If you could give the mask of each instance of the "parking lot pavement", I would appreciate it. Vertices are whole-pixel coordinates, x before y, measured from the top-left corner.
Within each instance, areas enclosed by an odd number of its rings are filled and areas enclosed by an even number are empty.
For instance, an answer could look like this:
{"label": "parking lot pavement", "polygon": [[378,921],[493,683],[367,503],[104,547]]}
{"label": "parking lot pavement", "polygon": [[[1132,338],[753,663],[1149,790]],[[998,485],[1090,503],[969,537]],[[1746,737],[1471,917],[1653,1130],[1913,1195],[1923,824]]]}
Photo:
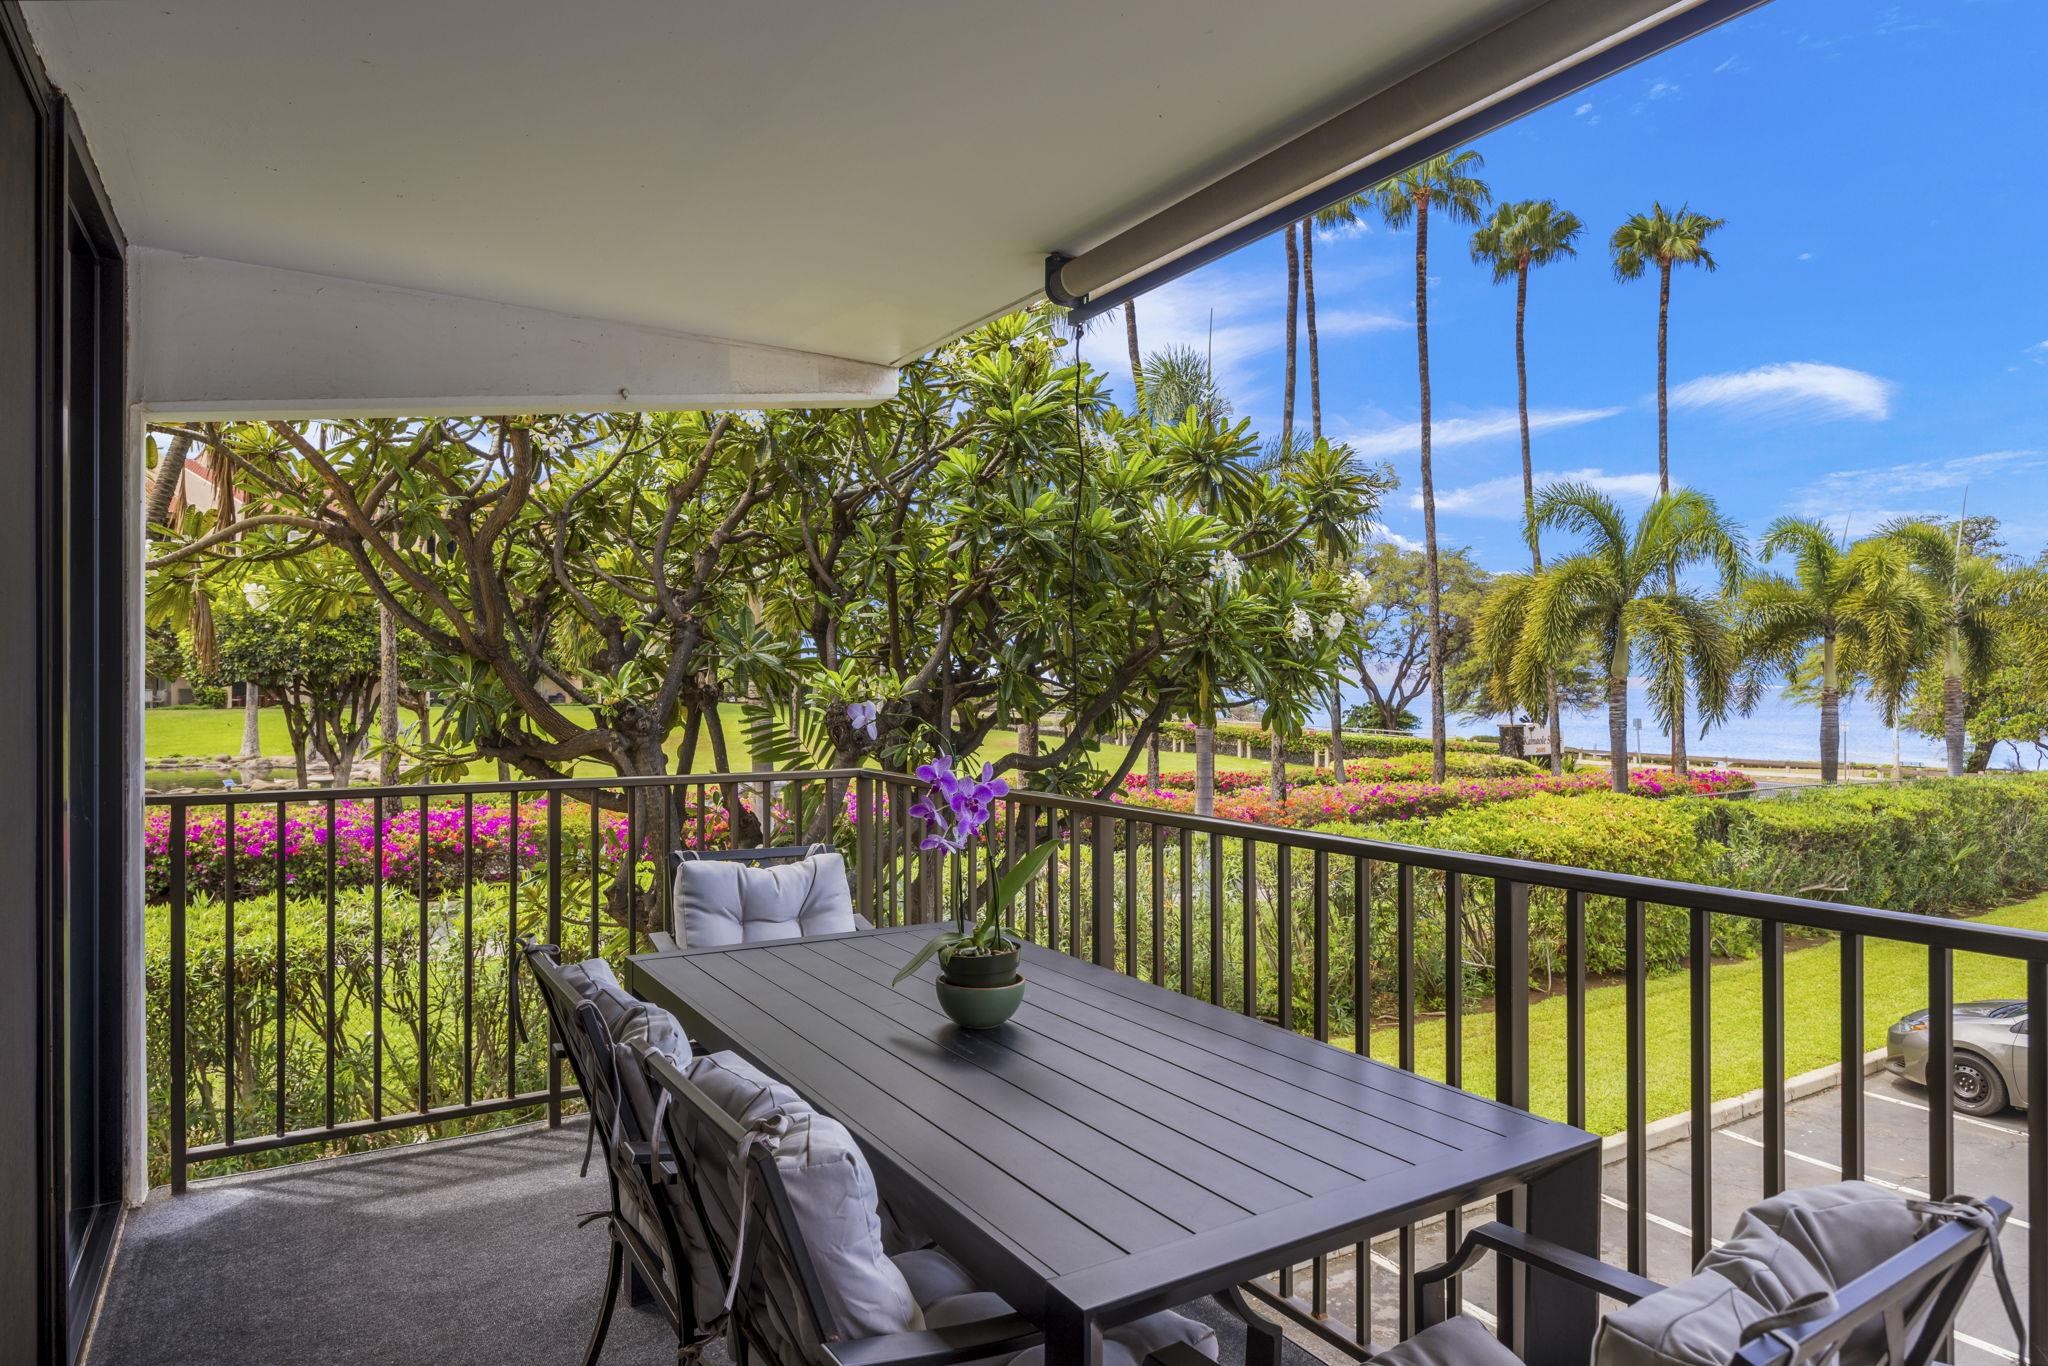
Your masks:
{"label": "parking lot pavement", "polygon": [[[1929,1189],[1926,1092],[1881,1073],[1864,1079],[1866,1178],[1911,1197]],[[1690,1183],[1694,1144],[1682,1140],[1649,1154],[1648,1275],[1667,1284],[1685,1278],[1691,1268]],[[1990,1120],[1955,1116],[1956,1191],[1964,1194],[2001,1196],[2022,1207],[2026,1190],[2026,1137],[2022,1115],[2010,1112]],[[1786,1113],[1786,1183],[1792,1187],[1823,1185],[1840,1180],[1840,1091],[1836,1088],[1789,1103]],[[1759,1115],[1725,1126],[1711,1136],[1715,1235],[1726,1235],[1743,1209],[1762,1198],[1762,1121]],[[1979,1276],[1957,1320],[1956,1366],[2016,1360],[2015,1341],[1988,1267]],[[1371,1294],[1374,1325],[1382,1342],[1390,1340],[1397,1313],[1397,1243],[1389,1237],[1372,1248]],[[1604,1169],[1603,1256],[1612,1265],[1626,1264],[1626,1166],[1616,1161]],[[2002,1238],[2009,1276],[2023,1300],[2029,1272],[2024,1213],[2014,1213]],[[1489,1261],[1466,1279],[1466,1308],[1490,1322],[1494,1274]],[[1351,1257],[1331,1259],[1331,1310],[1349,1320],[1353,1294]],[[1442,1258],[1444,1245],[1440,1225],[1418,1233],[1416,1263],[1424,1267]],[[1493,1216],[1490,1202],[1467,1211],[1466,1226]],[[1295,1293],[1307,1294],[1305,1274]]]}

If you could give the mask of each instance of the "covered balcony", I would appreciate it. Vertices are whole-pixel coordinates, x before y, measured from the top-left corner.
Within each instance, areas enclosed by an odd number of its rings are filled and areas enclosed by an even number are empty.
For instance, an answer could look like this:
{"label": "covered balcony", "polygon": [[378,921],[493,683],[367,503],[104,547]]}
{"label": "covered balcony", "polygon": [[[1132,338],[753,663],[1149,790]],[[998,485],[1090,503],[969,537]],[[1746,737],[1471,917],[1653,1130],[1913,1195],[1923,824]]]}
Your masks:
{"label": "covered balcony", "polygon": [[[1460,1310],[1528,1363],[1585,1359],[1598,1286],[1682,1282],[1756,1201],[1850,1179],[1916,1202],[1995,1196],[2013,1206],[1994,1236],[2038,1363],[2048,1351],[2048,1105],[1986,1119],[1874,1070],[1864,965],[1881,950],[1925,973],[1927,1076],[1952,1070],[1958,969],[1992,963],[2031,1014],[2048,1009],[2048,935],[1888,911],[1253,824],[1029,789],[1001,793],[983,850],[947,860],[923,846],[912,778],[871,766],[630,777],[561,778],[144,796],[143,442],[152,425],[861,408],[891,399],[907,366],[978,323],[1045,296],[1078,326],[1202,264],[1755,7],[1760,0],[1467,0],[1422,6],[1325,3],[564,5],[532,0],[275,8],[228,0],[0,1],[0,443],[22,474],[0,541],[7,757],[20,774],[0,845],[19,903],[0,926],[0,1343],[37,1365],[583,1360],[625,1220],[603,1215],[610,1155],[663,1170],[598,1115],[523,940],[671,1000],[705,1053],[745,1051],[730,1003],[673,986],[677,854],[775,848],[837,853],[862,927],[837,938],[842,989],[874,1034],[955,1070],[888,1099],[914,1123],[1007,1065],[1158,1148],[1029,1101],[994,1136],[1076,1179],[1039,1187],[1041,1222],[936,1210],[948,1230],[986,1234],[982,1258],[1054,1366],[1090,1366],[1139,1310],[1190,1314],[1225,1363],[1371,1359]],[[1004,917],[1047,980],[1096,996],[1084,1031],[1043,990],[995,1043],[949,1033],[889,956],[988,898],[993,852],[1013,862],[1052,846]],[[1159,1242],[1189,1234],[1186,1273],[1092,1300],[1022,1290],[1093,1228],[1095,1195]],[[1829,1061],[1793,1076],[1787,956],[1824,938],[1840,944]],[[816,1113],[866,1137],[882,1202],[932,1215],[940,1180],[855,1115],[841,1068],[811,1075]],[[1581,1272],[1521,1273],[1504,1257],[1426,1277],[1493,1219],[1567,1238]],[[675,1306],[633,1282],[595,1360],[664,1361],[679,1353]],[[2021,1338],[1988,1271],[1955,1309],[1952,1361],[2021,1360]],[[1495,1165],[1421,1185],[1406,1174],[1464,1143],[1423,1131],[1374,1147],[1397,1102],[1458,1120]],[[1711,971],[1720,934],[1757,945],[1755,1012],[1731,1035]],[[2013,1095],[2048,1094],[2048,1054],[2013,1049]],[[1203,1187],[1168,1154],[1199,1150],[1194,1168],[1240,1170],[1243,1187]],[[1734,1048],[1757,1084],[1723,1098],[1712,1079]],[[822,1335],[816,1359],[873,1366],[858,1345]],[[956,1342],[923,1340],[905,1362],[966,1360]],[[579,204],[536,206],[538,185],[574,186]],[[1258,1225],[1245,1249],[1228,1248],[1236,1210]],[[680,1354],[729,1355],[709,1334]]]}

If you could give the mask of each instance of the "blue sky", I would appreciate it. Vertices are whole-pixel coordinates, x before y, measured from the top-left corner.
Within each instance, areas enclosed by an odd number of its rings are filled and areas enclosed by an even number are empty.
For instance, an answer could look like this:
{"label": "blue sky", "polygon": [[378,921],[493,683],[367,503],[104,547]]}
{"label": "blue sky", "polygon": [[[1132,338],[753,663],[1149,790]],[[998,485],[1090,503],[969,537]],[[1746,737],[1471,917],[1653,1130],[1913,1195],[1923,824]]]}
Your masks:
{"label": "blue sky", "polygon": [[[1655,485],[1655,280],[1615,283],[1605,243],[1615,224],[1659,198],[1728,220],[1711,242],[1719,271],[1681,270],[1674,280],[1671,331],[1673,481],[1706,489],[1752,531],[1783,511],[1822,517],[1857,534],[1892,516],[1972,509],[2002,516],[2011,548],[2032,556],[2048,541],[2048,274],[2040,245],[2048,202],[2038,131],[2048,124],[2048,7],[2021,0],[1931,0],[1902,6],[1830,0],[1781,0],[1476,142],[1496,198],[1553,198],[1586,221],[1579,256],[1532,277],[1528,334],[1536,469],[1595,480],[1637,504]],[[1519,568],[1519,455],[1514,424],[1512,291],[1469,260],[1469,228],[1432,223],[1430,313],[1440,537],[1496,569]],[[1404,482],[1385,513],[1389,535],[1417,539],[1412,233],[1371,224],[1319,237],[1316,253],[1325,434],[1391,463]],[[1237,406],[1267,436],[1279,431],[1285,265],[1277,237],[1247,248],[1138,301],[1141,343],[1206,345],[1213,307],[1216,368]],[[1085,340],[1085,355],[1129,394],[1120,317]],[[1304,354],[1296,421],[1306,431],[1308,397]]]}

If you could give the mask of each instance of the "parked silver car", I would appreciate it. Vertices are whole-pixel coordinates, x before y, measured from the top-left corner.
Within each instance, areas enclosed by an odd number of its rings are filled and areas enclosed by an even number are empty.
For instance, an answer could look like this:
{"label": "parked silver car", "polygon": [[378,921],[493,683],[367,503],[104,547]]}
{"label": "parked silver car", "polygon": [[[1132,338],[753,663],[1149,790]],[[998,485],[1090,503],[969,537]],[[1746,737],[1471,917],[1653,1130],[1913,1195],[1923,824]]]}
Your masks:
{"label": "parked silver car", "polygon": [[[1954,1107],[1961,1113],[1978,1116],[1994,1114],[2009,1106],[2027,1107],[2028,1016],[2025,1000],[1989,1000],[1955,1005],[1952,1015]],[[1888,1030],[1886,1068],[1894,1075],[1924,1086],[1927,1082],[1929,1012],[1924,1009],[1903,1017]]]}

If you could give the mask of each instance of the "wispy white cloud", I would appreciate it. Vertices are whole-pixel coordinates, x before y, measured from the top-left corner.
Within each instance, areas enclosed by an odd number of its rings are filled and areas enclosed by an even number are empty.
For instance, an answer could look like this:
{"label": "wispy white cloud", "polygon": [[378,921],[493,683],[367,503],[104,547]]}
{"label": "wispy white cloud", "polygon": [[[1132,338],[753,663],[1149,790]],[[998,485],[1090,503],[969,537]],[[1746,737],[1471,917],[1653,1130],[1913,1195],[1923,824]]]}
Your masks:
{"label": "wispy white cloud", "polygon": [[2044,340],[2026,348],[2026,354],[2037,364],[2048,364],[2048,340]]}
{"label": "wispy white cloud", "polygon": [[1319,306],[1317,313],[1318,335],[1323,338],[1356,336],[1377,332],[1407,329],[1411,324],[1408,318],[1387,312],[1356,307],[1328,308]]}
{"label": "wispy white cloud", "polygon": [[[1500,410],[1481,414],[1436,420],[1432,424],[1432,449],[1454,446],[1519,434],[1519,420],[1514,410]],[[1419,424],[1411,422],[1360,431],[1342,432],[1337,437],[1362,455],[1383,457],[1411,452],[1419,446]],[[1585,424],[1613,417],[1622,411],[1618,406],[1597,408],[1537,409],[1530,412],[1531,433]]]}
{"label": "wispy white cloud", "polygon": [[1739,59],[1734,56],[1730,56],[1712,68],[1713,74],[1722,74],[1739,70]]}
{"label": "wispy white cloud", "polygon": [[1804,251],[1797,254],[1796,259],[1801,262],[1810,261],[1813,257],[1814,253],[1810,251]]}
{"label": "wispy white cloud", "polygon": [[1995,483],[2001,479],[2048,467],[2048,452],[2032,449],[2008,449],[1945,459],[1830,471],[1795,492],[1792,508],[1802,516],[1829,518],[1850,516],[1854,526],[1866,530],[1879,523],[1900,518],[1954,514],[1960,507],[1960,490]]}
{"label": "wispy white cloud", "polygon": [[1593,103],[1589,101],[1580,103],[1574,110],[1574,117],[1583,117],[1593,112],[1595,107]]}
{"label": "wispy white cloud", "polygon": [[[1436,503],[1438,513],[1457,513],[1478,517],[1517,519],[1523,514],[1523,487],[1519,473],[1437,492]],[[1539,492],[1547,484],[1566,482],[1587,484],[1627,504],[1648,503],[1658,492],[1658,476],[1654,473],[1610,473],[1597,467],[1563,471],[1536,471],[1533,479]],[[1410,498],[1411,507],[1420,507],[1419,493]]]}
{"label": "wispy white cloud", "polygon": [[1893,383],[1877,376],[1845,367],[1811,362],[1789,362],[1758,367],[1750,370],[1706,376],[1677,385],[1670,394],[1673,405],[1690,408],[1731,407],[1753,416],[1852,417],[1878,421],[1889,417]]}
{"label": "wispy white cloud", "polygon": [[1408,537],[1392,529],[1383,523],[1376,522],[1369,525],[1370,534],[1405,551],[1418,552],[1424,549],[1424,542]]}

